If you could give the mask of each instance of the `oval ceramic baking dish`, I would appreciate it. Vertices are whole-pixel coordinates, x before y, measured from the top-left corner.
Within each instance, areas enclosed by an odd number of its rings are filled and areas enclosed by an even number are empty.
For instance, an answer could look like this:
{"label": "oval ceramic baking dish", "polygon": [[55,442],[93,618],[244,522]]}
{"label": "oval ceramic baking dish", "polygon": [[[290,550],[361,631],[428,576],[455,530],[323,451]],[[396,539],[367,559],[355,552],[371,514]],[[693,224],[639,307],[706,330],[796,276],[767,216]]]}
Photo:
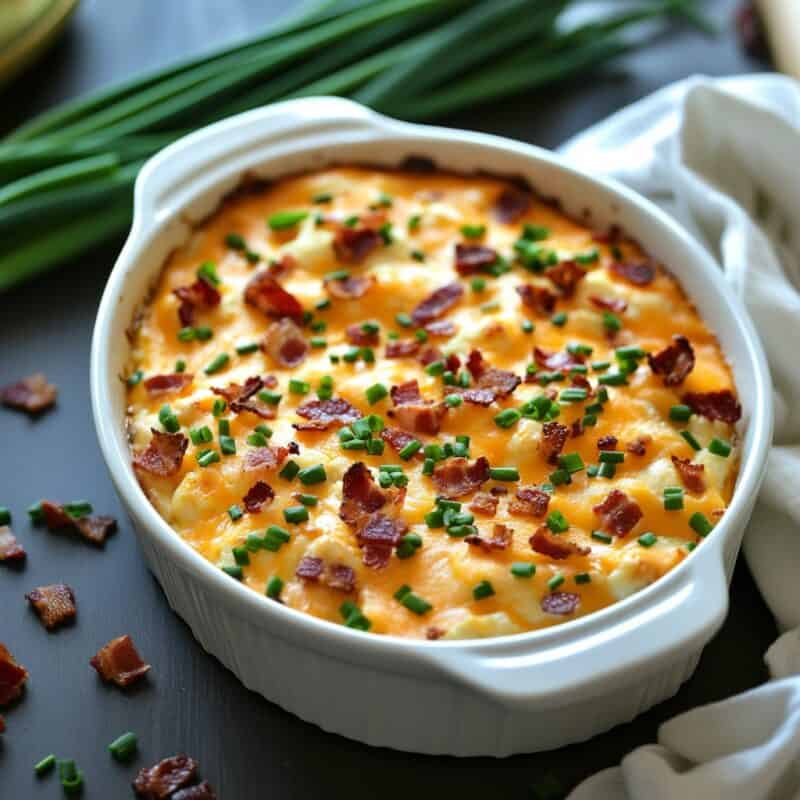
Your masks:
{"label": "oval ceramic baking dish", "polygon": [[[136,183],[134,225],[105,289],[94,332],[91,373],[93,410],[101,447],[117,489],[134,523],[146,557],[173,609],[187,621],[197,639],[254,691],[320,727],[374,745],[426,753],[499,756],[548,749],[579,741],[627,720],[674,693],[693,672],[702,649],[721,624],[727,609],[727,585],[764,471],[772,428],[768,369],[753,327],[708,253],[660,211],[630,190],[577,172],[545,150],[492,136],[396,122],[340,98],[316,98],[285,102],[231,118],[182,139],[150,160]],[[269,179],[341,162],[396,166],[412,155],[432,159],[438,167],[464,173],[477,170],[522,176],[544,194],[557,196],[568,214],[591,212],[591,224],[601,228],[617,223],[674,273],[718,338],[733,370],[744,413],[740,423],[742,462],[733,499],[721,522],[693,555],[650,587],[600,611],[553,628],[494,639],[431,642],[365,635],[270,602],[225,575],[178,537],[147,500],[133,472],[125,427],[126,390],[120,377],[130,356],[127,329],[170,254],[245,176]]]}

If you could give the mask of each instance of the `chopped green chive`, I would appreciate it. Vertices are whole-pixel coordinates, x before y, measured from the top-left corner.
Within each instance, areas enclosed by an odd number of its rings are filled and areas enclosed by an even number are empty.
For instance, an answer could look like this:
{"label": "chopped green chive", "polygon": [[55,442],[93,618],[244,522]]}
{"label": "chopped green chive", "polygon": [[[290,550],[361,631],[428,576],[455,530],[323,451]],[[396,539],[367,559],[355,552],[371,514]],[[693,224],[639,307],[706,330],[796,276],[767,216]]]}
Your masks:
{"label": "chopped green chive", "polygon": [[490,470],[490,478],[497,481],[520,481],[519,473],[517,467],[492,467]]}
{"label": "chopped green chive", "polygon": [[243,580],[244,575],[243,568],[237,565],[226,565],[221,568],[224,573],[237,580]]}
{"label": "chopped green chive", "polygon": [[653,546],[657,541],[657,536],[651,532],[647,532],[640,536],[637,541],[642,546],[648,548]]}
{"label": "chopped green chive", "polygon": [[411,591],[410,587],[403,585],[395,592],[394,596],[401,604],[414,613],[422,615],[431,609],[432,605]]}
{"label": "chopped green chive", "polygon": [[563,402],[582,402],[587,398],[588,394],[586,389],[578,387],[573,387],[562,390],[559,396],[559,400]]}
{"label": "chopped green chive", "polygon": [[494,595],[495,591],[491,583],[487,580],[483,580],[473,588],[473,596],[475,600],[480,600]]}
{"label": "chopped green chive", "polygon": [[535,326],[533,322],[525,318],[521,324],[521,328],[523,332],[527,334],[531,333],[535,330]]}
{"label": "chopped green chive", "polygon": [[668,487],[664,489],[663,496],[663,505],[665,510],[670,511],[681,510],[684,506],[684,493],[682,487]]}
{"label": "chopped green chive", "polygon": [[247,436],[246,443],[254,447],[265,447],[268,443],[266,437],[262,433],[258,432],[253,432]]}
{"label": "chopped green chive", "polygon": [[470,284],[473,292],[479,293],[484,291],[486,287],[486,281],[484,278],[476,277],[471,280]]}
{"label": "chopped green chive", "polygon": [[574,260],[579,264],[583,265],[587,265],[595,263],[599,260],[599,251],[595,248],[585,253],[577,254],[574,256]]}
{"label": "chopped green chive", "polygon": [[137,738],[135,733],[131,732],[126,732],[120,736],[108,745],[108,750],[115,759],[121,762],[126,762],[130,760],[137,751]]}
{"label": "chopped green chive", "polygon": [[204,468],[209,466],[212,464],[220,461],[220,455],[217,451],[208,449],[198,452],[196,460],[199,466]]}
{"label": "chopped green chive", "polygon": [[509,428],[516,424],[520,419],[522,415],[517,409],[508,408],[501,411],[494,416],[494,421],[497,426],[501,428]]}
{"label": "chopped green chive", "polygon": [[700,444],[690,431],[684,430],[680,432],[681,437],[696,451],[698,451],[702,449]]}
{"label": "chopped green chive", "polygon": [[326,282],[333,281],[340,281],[348,279],[350,276],[350,272],[345,269],[338,269],[330,272],[324,275],[324,279]]}
{"label": "chopped green chive", "polygon": [[272,599],[276,599],[279,597],[284,585],[283,581],[278,575],[273,575],[266,584],[265,592],[266,596]]}
{"label": "chopped green chive", "polygon": [[550,322],[558,327],[563,327],[568,320],[568,315],[564,311],[551,315]]}
{"label": "chopped green chive", "polygon": [[421,222],[421,215],[416,214],[409,217],[407,224],[408,230],[411,231],[417,230],[420,226]]}
{"label": "chopped green chive", "polygon": [[44,521],[44,513],[41,501],[33,504],[26,510],[33,524],[39,524]]}
{"label": "chopped green chive", "polygon": [[456,394],[452,394],[445,396],[444,401],[447,406],[452,407],[457,407],[462,405],[463,399],[460,395]]}
{"label": "chopped green chive", "polygon": [[213,442],[213,434],[208,426],[201,426],[203,427],[190,429],[189,434],[192,443],[197,446],[203,444]]}
{"label": "chopped green chive", "polygon": [[12,519],[10,509],[4,506],[0,506],[0,525],[9,525]]}
{"label": "chopped green chive", "polygon": [[622,325],[621,320],[614,314],[605,310],[602,315],[602,320],[605,330],[610,333],[616,333],[621,329]]}
{"label": "chopped green chive", "polygon": [[400,450],[398,454],[400,458],[407,461],[417,453],[422,448],[422,444],[418,439],[414,439],[409,442]]}
{"label": "chopped green chive", "polygon": [[413,323],[411,317],[407,313],[401,312],[395,315],[395,322],[402,327],[409,328]]}
{"label": "chopped green chive", "polygon": [[486,226],[483,224],[466,224],[461,226],[460,231],[465,238],[473,239],[482,237],[486,231]]}
{"label": "chopped green chive", "polygon": [[243,513],[238,505],[233,505],[229,507],[228,512],[230,519],[235,522],[242,518]]}
{"label": "chopped green chive", "polygon": [[385,245],[391,245],[394,241],[392,233],[392,223],[387,222],[381,225],[378,232],[382,239]]}
{"label": "chopped green chive", "polygon": [[218,433],[222,436],[230,436],[230,421],[224,418],[218,419]]}
{"label": "chopped green chive", "polygon": [[220,450],[223,455],[236,455],[236,442],[231,436],[225,435],[220,435],[219,440]]}
{"label": "chopped green chive", "polygon": [[312,485],[321,483],[327,480],[327,475],[323,464],[318,464],[313,466],[301,469],[298,473],[297,476],[303,485]]}
{"label": "chopped green chive", "polygon": [[198,326],[194,328],[194,335],[196,339],[201,341],[205,341],[213,337],[213,330],[208,326]]}
{"label": "chopped green chive", "polygon": [[221,282],[216,270],[216,264],[211,261],[206,261],[197,269],[197,277],[205,281],[213,286],[218,286]]}
{"label": "chopped green chive", "polygon": [[60,781],[66,795],[75,795],[81,792],[83,784],[83,772],[77,769],[73,760],[60,760],[58,763]]}
{"label": "chopped green chive", "polygon": [[705,537],[713,530],[713,526],[707,518],[700,512],[695,512],[689,520],[690,527],[700,536]]}
{"label": "chopped green chive", "polygon": [[385,385],[381,383],[376,383],[367,388],[365,392],[366,397],[369,404],[373,405],[377,403],[388,396],[388,391]]}
{"label": "chopped green chive", "polygon": [[204,369],[205,374],[209,375],[217,373],[227,365],[230,359],[229,355],[223,352],[217,355]]}
{"label": "chopped green chive", "polygon": [[554,471],[548,476],[551,483],[555,486],[570,484],[572,480],[570,472],[565,469],[561,468]]}
{"label": "chopped green chive", "polygon": [[592,531],[590,537],[605,544],[611,544],[613,540],[613,537],[601,531]]}
{"label": "chopped green chive", "polygon": [[576,584],[587,584],[591,582],[591,575],[588,573],[579,573],[574,576],[574,580]]}
{"label": "chopped green chive", "polygon": [[299,464],[292,460],[288,460],[278,474],[283,480],[291,481],[296,477],[300,470]]}
{"label": "chopped green chive", "polygon": [[323,204],[330,203],[333,199],[333,194],[329,192],[324,192],[316,194],[312,197],[312,202],[316,204]]}
{"label": "chopped green chive", "polygon": [[290,532],[278,525],[270,525],[267,529],[260,545],[265,549],[272,552],[277,552],[286,542],[290,541],[291,537]]}
{"label": "chopped green chive", "polygon": [[615,463],[609,462],[602,462],[599,466],[597,474],[597,477],[610,479],[614,477],[616,473],[616,467]]}
{"label": "chopped green chive", "polygon": [[297,379],[290,379],[288,386],[290,393],[304,395],[310,391],[310,383]]}
{"label": "chopped green chive", "polygon": [[688,405],[672,405],[669,411],[669,420],[687,422],[692,414],[692,410]]}
{"label": "chopped green chive", "polygon": [[330,308],[332,304],[330,298],[323,298],[315,304],[315,310],[320,311],[326,310]]}
{"label": "chopped green chive", "polygon": [[731,445],[727,442],[721,439],[714,437],[708,445],[708,450],[713,454],[723,457],[728,457],[731,452]]}
{"label": "chopped green chive", "polygon": [[227,405],[225,401],[220,398],[216,398],[213,403],[212,409],[212,413],[214,417],[218,417],[226,411]]}
{"label": "chopped green chive", "polygon": [[263,541],[260,535],[254,531],[246,535],[245,544],[246,551],[255,553],[262,548]]}
{"label": "chopped green chive", "polygon": [[565,532],[569,529],[569,523],[563,513],[557,510],[554,510],[549,513],[546,519],[547,527],[554,533],[559,534]]}
{"label": "chopped green chive", "polygon": [[138,369],[127,378],[126,382],[129,387],[133,387],[137,385],[142,381],[144,374],[142,370]]}
{"label": "chopped green chive", "polygon": [[181,373],[185,372],[186,368],[186,363],[184,359],[179,359],[175,362],[174,371],[177,373]]}
{"label": "chopped green chive", "polygon": [[422,537],[415,533],[408,533],[401,538],[396,551],[398,557],[402,559],[406,559],[414,555],[418,549],[422,547],[423,542]]}
{"label": "chopped green chive", "polygon": [[259,344],[256,342],[248,342],[237,345],[235,348],[236,353],[240,355],[246,355],[251,354],[255,352],[259,349]]}
{"label": "chopped green chive", "polygon": [[307,521],[309,518],[309,514],[307,508],[302,505],[298,506],[294,506],[283,509],[283,515],[286,522],[296,524]]}
{"label": "chopped green chive", "polygon": [[609,463],[614,464],[619,463],[623,463],[625,459],[625,453],[620,451],[610,450],[602,450],[598,456],[599,463]]}
{"label": "chopped green chive", "polygon": [[158,417],[160,422],[166,431],[170,433],[176,433],[180,428],[180,424],[178,419],[168,404],[164,404],[159,411]]}
{"label": "chopped green chive", "polygon": [[279,404],[282,398],[282,394],[268,390],[263,390],[258,393],[258,398],[262,401],[270,405],[275,405]]}
{"label": "chopped green chive", "polygon": [[56,763],[55,755],[51,754],[42,759],[34,765],[34,770],[37,776],[41,777],[50,772],[55,767]]}
{"label": "chopped green chive", "polygon": [[534,225],[530,223],[525,223],[523,227],[522,238],[528,241],[539,241],[546,240],[550,235],[550,231],[547,227]]}
{"label": "chopped green chive", "polygon": [[284,230],[292,228],[304,220],[308,217],[308,212],[304,211],[293,211],[284,211],[273,214],[268,218],[268,225],[273,230]]}
{"label": "chopped green chive", "polygon": [[548,580],[547,584],[548,588],[551,592],[554,591],[562,585],[565,581],[565,577],[561,574],[557,574]]}
{"label": "chopped green chive", "polygon": [[536,569],[536,565],[532,563],[520,562],[516,562],[511,565],[510,571],[515,577],[524,578],[529,578],[535,575]]}
{"label": "chopped green chive", "polygon": [[332,376],[328,375],[324,375],[320,380],[317,392],[318,399],[331,399],[333,395],[333,387],[334,385]]}
{"label": "chopped green chive", "polygon": [[247,249],[246,241],[240,234],[233,232],[226,234],[225,240],[225,244],[231,249],[242,251]]}
{"label": "chopped green chive", "polygon": [[296,498],[302,505],[310,507],[317,506],[319,499],[316,495],[300,493],[301,494],[296,495]]}
{"label": "chopped green chive", "polygon": [[559,457],[558,461],[561,468],[567,470],[570,474],[582,471],[585,467],[585,466],[579,453],[573,453],[565,454]]}
{"label": "chopped green chive", "polygon": [[615,372],[598,376],[598,384],[609,386],[622,386],[627,385],[627,374],[623,372]]}
{"label": "chopped green chive", "polygon": [[415,331],[415,338],[422,343],[428,342],[428,336],[427,332],[423,329],[419,329]]}
{"label": "chopped green chive", "polygon": [[237,565],[241,566],[245,566],[250,564],[248,548],[245,546],[234,546],[232,549],[232,554]]}

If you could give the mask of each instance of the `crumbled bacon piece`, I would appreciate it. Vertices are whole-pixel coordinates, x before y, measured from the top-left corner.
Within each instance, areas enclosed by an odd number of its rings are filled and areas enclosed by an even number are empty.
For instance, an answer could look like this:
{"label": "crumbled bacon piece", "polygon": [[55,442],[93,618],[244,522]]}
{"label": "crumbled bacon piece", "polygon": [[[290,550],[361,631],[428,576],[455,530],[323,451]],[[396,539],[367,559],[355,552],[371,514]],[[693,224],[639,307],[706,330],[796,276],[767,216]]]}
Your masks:
{"label": "crumbled bacon piece", "polygon": [[567,426],[556,422],[546,422],[542,427],[542,433],[540,447],[546,460],[550,463],[555,464],[568,438],[569,430]]}
{"label": "crumbled bacon piece", "polygon": [[387,342],[385,350],[385,357],[390,358],[414,357],[419,352],[420,344],[415,338],[410,340],[391,340]]}
{"label": "crumbled bacon piece", "polygon": [[277,413],[274,405],[266,403],[256,396],[265,386],[265,380],[258,376],[253,376],[245,380],[244,386],[237,383],[230,383],[226,388],[211,387],[211,391],[215,394],[224,397],[233,413],[251,412],[264,419],[274,419]]}
{"label": "crumbled bacon piece", "polygon": [[424,366],[427,366],[432,363],[443,359],[443,353],[437,346],[429,345],[422,350],[417,357],[417,361]]}
{"label": "crumbled bacon piece", "polygon": [[253,276],[245,288],[244,297],[246,303],[254,307],[267,316],[278,319],[288,318],[299,324],[303,321],[303,307],[296,297],[284,289],[278,281],[267,271],[263,271]]}
{"label": "crumbled bacon piece", "polygon": [[486,267],[494,264],[498,257],[497,252],[492,248],[482,245],[457,243],[455,246],[455,267],[457,272],[463,276],[478,273]]}
{"label": "crumbled bacon piece", "polygon": [[146,449],[135,454],[133,463],[135,467],[145,472],[162,477],[174,475],[179,471],[188,445],[188,438],[181,433],[165,433],[151,428],[152,438]]}
{"label": "crumbled bacon piece", "polygon": [[631,453],[638,456],[644,456],[646,453],[647,444],[651,441],[651,436],[641,436],[626,445],[626,450]]}
{"label": "crumbled bacon piece", "polygon": [[26,598],[36,612],[46,629],[52,630],[74,619],[76,615],[75,597],[72,589],[64,584],[55,584],[47,586],[39,587],[27,594]]}
{"label": "crumbled bacon piece", "polygon": [[593,396],[594,392],[590,381],[583,374],[577,374],[572,376],[571,381],[571,387],[580,388],[584,389],[589,397]]}
{"label": "crumbled bacon piece", "polygon": [[322,558],[311,556],[303,556],[297,566],[295,571],[295,575],[305,581],[317,582],[323,574],[324,567],[324,563]]}
{"label": "crumbled bacon piece", "polygon": [[470,404],[486,407],[492,404],[495,399],[495,394],[491,389],[471,388],[463,390],[457,387],[449,387],[445,390],[448,394],[455,393],[460,393],[463,399]]}
{"label": "crumbled bacon piece", "polygon": [[324,583],[330,588],[341,592],[348,593],[354,591],[356,583],[356,578],[354,570],[350,567],[346,565],[336,563],[326,567],[324,575]]}
{"label": "crumbled bacon piece", "polygon": [[465,537],[465,542],[471,545],[480,547],[486,552],[490,552],[494,550],[504,550],[509,547],[513,539],[513,529],[505,524],[499,523],[495,523],[493,530],[493,534],[490,539],[486,539],[478,535],[472,535]]}
{"label": "crumbled bacon piece", "polygon": [[524,305],[530,308],[537,313],[542,315],[551,313],[554,309],[558,297],[553,293],[544,287],[534,286],[530,284],[522,284],[515,287]]}
{"label": "crumbled bacon piece", "polygon": [[460,283],[453,282],[440,287],[419,303],[413,310],[411,315],[413,322],[417,325],[423,325],[439,318],[459,302],[463,296],[464,290]]}
{"label": "crumbled bacon piece", "polygon": [[197,778],[198,763],[193,759],[185,755],[181,754],[164,759],[152,767],[141,769],[132,785],[137,795],[148,800],[167,800],[167,798],[174,798],[177,791],[192,784]]}
{"label": "crumbled bacon piece", "polygon": [[426,629],[426,639],[432,641],[437,640],[441,638],[445,635],[446,631],[442,629],[435,626],[432,626]]}
{"label": "crumbled bacon piece", "polygon": [[517,488],[515,497],[510,500],[508,508],[511,514],[524,515],[540,518],[544,516],[547,512],[550,500],[550,495],[537,487],[528,485],[522,485]]}
{"label": "crumbled bacon piece", "polygon": [[243,471],[249,472],[265,469],[270,470],[275,469],[281,465],[284,461],[289,452],[289,448],[280,446],[278,447],[266,446],[264,447],[258,447],[247,452],[243,461]]}
{"label": "crumbled bacon piece", "polygon": [[573,354],[566,351],[560,351],[551,353],[537,346],[534,349],[534,360],[537,365],[546,369],[554,372],[558,371],[563,372],[573,367],[583,363],[583,357],[579,354]]}
{"label": "crumbled bacon piece", "polygon": [[117,521],[113,517],[102,515],[86,516],[75,519],[73,523],[75,528],[84,539],[95,545],[103,545],[109,536],[117,530]]}
{"label": "crumbled bacon piece", "polygon": [[279,279],[283,277],[296,267],[298,263],[295,257],[288,253],[284,253],[278,261],[273,260],[269,262],[267,269],[268,274],[274,278]]}
{"label": "crumbled bacon piece", "polygon": [[262,342],[262,350],[281,366],[287,368],[297,367],[305,358],[309,349],[309,345],[297,324],[289,318],[285,318],[270,325]]}
{"label": "crumbled bacon piece", "polygon": [[701,393],[688,393],[683,396],[682,401],[691,408],[693,412],[701,415],[711,420],[719,420],[729,423],[736,423],[741,418],[741,406],[731,391],[726,389],[721,391]]}
{"label": "crumbled bacon piece", "polygon": [[362,413],[343,398],[332,398],[323,400],[316,399],[307,402],[297,408],[296,413],[301,417],[320,425],[315,429],[325,430],[332,424],[344,425],[362,418]]}
{"label": "crumbled bacon piece", "polygon": [[150,665],[144,662],[139,655],[130,636],[124,635],[110,641],[99,650],[90,660],[91,665],[105,682],[112,682],[121,687],[126,687],[143,677],[150,670]]}
{"label": "crumbled bacon piece", "polygon": [[689,459],[681,459],[673,455],[671,459],[674,466],[679,475],[684,486],[691,494],[701,494],[706,491],[706,486],[704,478],[704,464],[693,464]]}
{"label": "crumbled bacon piece", "polygon": [[493,215],[498,222],[509,224],[518,221],[529,209],[532,203],[532,196],[530,192],[517,187],[509,187],[501,192],[495,200],[493,207]]}
{"label": "crumbled bacon piece", "polygon": [[0,642],[0,707],[7,705],[20,696],[28,677],[28,671],[16,661],[6,647]]}
{"label": "crumbled bacon piece", "polygon": [[541,603],[542,610],[546,613],[556,615],[568,615],[574,613],[577,609],[580,603],[580,595],[570,592],[552,592],[543,596]]}
{"label": "crumbled bacon piece", "polygon": [[682,335],[674,335],[672,339],[672,344],[655,354],[647,354],[648,362],[653,373],[662,375],[664,386],[675,386],[681,384],[693,369],[695,364],[695,358],[693,349],[688,339]]}
{"label": "crumbled bacon piece", "polygon": [[11,530],[8,526],[0,526],[0,562],[17,563],[25,559],[26,553],[24,549],[19,543]]}
{"label": "crumbled bacon piece", "polygon": [[615,450],[617,446],[618,442],[618,438],[612,435],[609,435],[601,437],[597,440],[597,448],[600,450]]}
{"label": "crumbled bacon piece", "polygon": [[49,530],[53,531],[71,527],[73,524],[74,519],[67,513],[62,505],[44,499],[41,503],[41,508],[46,526]]}
{"label": "crumbled bacon piece", "polygon": [[545,275],[554,285],[560,289],[563,297],[571,297],[574,293],[576,286],[586,273],[575,260],[565,260],[547,270]]}
{"label": "crumbled bacon piece", "polygon": [[547,526],[540,526],[529,540],[533,550],[556,560],[563,560],[572,555],[586,555],[591,551],[589,547],[575,542],[562,536],[553,534]]}
{"label": "crumbled bacon piece", "polygon": [[593,507],[593,511],[601,518],[604,530],[619,536],[623,536],[630,532],[642,518],[643,514],[637,503],[629,498],[625,493],[617,489],[613,489],[602,503]]}
{"label": "crumbled bacon piece", "polygon": [[181,325],[185,327],[194,325],[196,309],[208,310],[217,306],[221,303],[221,296],[218,290],[206,280],[199,278],[189,286],[177,287],[172,293],[181,301],[178,310],[178,314]]}
{"label": "crumbled bacon piece", "polygon": [[187,373],[173,373],[153,376],[145,380],[143,384],[148,393],[153,396],[157,396],[162,394],[179,391],[192,382],[194,375]]}
{"label": "crumbled bacon piece", "polygon": [[381,432],[381,438],[390,445],[395,452],[399,452],[408,444],[416,439],[413,434],[398,428],[386,427]]}
{"label": "crumbled bacon piece", "polygon": [[589,297],[590,301],[596,308],[618,314],[623,313],[627,308],[627,303],[624,299],[618,298],[608,298],[595,295]]}
{"label": "crumbled bacon piece", "polygon": [[376,569],[384,568],[389,562],[393,550],[407,530],[408,526],[402,519],[391,518],[379,513],[374,513],[369,518],[365,525],[358,530],[357,537],[359,545],[362,549],[362,560],[366,566]]}
{"label": "crumbled bacon piece", "polygon": [[46,377],[41,373],[36,373],[25,378],[18,382],[0,388],[0,403],[10,408],[23,411],[32,415],[38,414],[50,408],[55,404],[58,392],[55,386],[48,383]]}
{"label": "crumbled bacon piece", "polygon": [[364,463],[359,461],[351,465],[343,476],[342,493],[342,502],[340,508],[340,518],[351,525],[355,525],[366,515],[371,514],[384,506],[389,496],[377,486],[371,472]]}
{"label": "crumbled bacon piece", "polygon": [[645,286],[651,284],[655,278],[656,274],[656,268],[650,263],[645,261],[639,262],[614,261],[610,267],[612,273],[620,277],[637,286]]}
{"label": "crumbled bacon piece", "polygon": [[374,276],[369,275],[363,276],[350,276],[343,278],[328,280],[324,282],[325,289],[333,298],[347,300],[361,298],[368,292],[375,282]]}
{"label": "crumbled bacon piece", "polygon": [[[394,419],[401,428],[419,433],[435,435],[439,432],[442,420],[447,410],[445,406],[439,405],[432,405],[420,398],[416,379],[398,387],[392,387],[392,399],[396,407],[388,412],[389,416]],[[416,389],[416,397],[412,398]]]}
{"label": "crumbled bacon piece", "polygon": [[217,800],[217,796],[211,786],[206,780],[199,784],[181,789],[170,796],[169,800]]}
{"label": "crumbled bacon piece", "polygon": [[[521,382],[520,378],[513,372],[488,366],[479,350],[471,350],[467,362],[467,367],[476,382],[474,386],[461,393],[466,401],[480,405],[488,405],[486,392],[491,392],[490,402],[497,398],[505,397],[511,394]],[[448,387],[448,391],[453,387]]]}
{"label": "crumbled bacon piece", "polygon": [[451,499],[457,498],[474,492],[490,478],[490,468],[488,458],[481,456],[470,464],[466,458],[452,458],[435,467],[432,477],[435,485],[440,494]]}
{"label": "crumbled bacon piece", "polygon": [[396,406],[421,403],[423,399],[420,392],[418,383],[416,379],[413,379],[398,385],[393,385],[390,390],[390,394],[393,404]]}
{"label": "crumbled bacon piece", "polygon": [[274,499],[275,495],[274,491],[270,485],[263,481],[257,481],[248,491],[243,499],[244,506],[247,512],[253,514],[259,513],[264,505],[270,504]]}
{"label": "crumbled bacon piece", "polygon": [[450,320],[437,320],[427,323],[424,327],[425,331],[432,336],[449,337],[454,335],[457,329],[454,323]]}
{"label": "crumbled bacon piece", "polygon": [[483,492],[478,492],[473,498],[469,506],[470,510],[481,515],[494,516],[497,510],[499,499],[495,496],[489,493]]}
{"label": "crumbled bacon piece", "polygon": [[358,346],[378,346],[380,339],[380,333],[376,330],[364,330],[362,323],[354,323],[346,327],[345,333],[348,340],[351,344]]}
{"label": "crumbled bacon piece", "polygon": [[335,254],[338,261],[345,263],[355,264],[363,262],[372,252],[382,244],[383,240],[379,232],[371,227],[351,227],[344,225],[339,225],[336,231],[333,244]]}

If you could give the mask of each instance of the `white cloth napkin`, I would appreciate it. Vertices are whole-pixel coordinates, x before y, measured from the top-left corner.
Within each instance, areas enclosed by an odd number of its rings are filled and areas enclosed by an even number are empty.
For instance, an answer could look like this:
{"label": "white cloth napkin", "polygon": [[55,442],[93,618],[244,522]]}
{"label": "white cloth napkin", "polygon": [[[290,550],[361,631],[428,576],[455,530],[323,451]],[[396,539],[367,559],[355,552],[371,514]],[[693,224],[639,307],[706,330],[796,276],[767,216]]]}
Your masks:
{"label": "white cloth napkin", "polygon": [[567,142],[560,152],[586,170],[617,178],[657,202],[699,238],[716,258],[760,331],[772,373],[776,421],[775,436],[765,483],[743,547],[755,580],[784,633],[764,656],[773,680],[759,688],[718,703],[693,709],[661,725],[657,744],[638,748],[623,759],[621,766],[600,772],[577,787],[567,800],[767,800],[800,799],[800,389],[800,83],[775,74],[718,79],[693,78],[668,87],[632,105]]}

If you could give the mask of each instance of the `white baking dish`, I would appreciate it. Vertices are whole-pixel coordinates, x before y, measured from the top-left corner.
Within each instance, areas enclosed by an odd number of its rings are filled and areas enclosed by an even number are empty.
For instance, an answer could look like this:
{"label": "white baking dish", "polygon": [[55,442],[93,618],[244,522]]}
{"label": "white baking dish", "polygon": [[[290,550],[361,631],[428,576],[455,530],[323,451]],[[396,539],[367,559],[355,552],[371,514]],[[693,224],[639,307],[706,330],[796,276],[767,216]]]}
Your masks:
{"label": "white baking dish", "polygon": [[[186,620],[200,643],[238,676],[247,687],[320,727],[368,743],[424,753],[501,756],[557,747],[586,738],[627,720],[674,693],[693,672],[702,649],[722,623],[727,609],[727,586],[765,467],[772,426],[770,381],[764,356],[751,323],[710,256],[691,237],[651,204],[624,187],[579,173],[548,152],[521,143],[481,134],[397,122],[342,99],[316,98],[281,103],[225,120],[180,140],[150,160],[137,179],[133,227],[108,282],[98,314],[92,348],[91,383],[93,410],[101,447],[118,492],[136,527],[146,558],[174,610]],[[125,387],[120,377],[130,354],[126,330],[169,254],[246,174],[270,178],[340,162],[397,165],[409,155],[427,156],[446,169],[522,175],[545,194],[557,196],[569,213],[589,211],[596,226],[618,223],[675,273],[719,339],[733,367],[743,409],[743,457],[734,499],[721,522],[692,556],[651,587],[597,613],[549,629],[496,639],[449,642],[413,641],[365,634],[300,613],[269,601],[225,575],[181,540],[148,502],[133,473],[125,430]]]}

